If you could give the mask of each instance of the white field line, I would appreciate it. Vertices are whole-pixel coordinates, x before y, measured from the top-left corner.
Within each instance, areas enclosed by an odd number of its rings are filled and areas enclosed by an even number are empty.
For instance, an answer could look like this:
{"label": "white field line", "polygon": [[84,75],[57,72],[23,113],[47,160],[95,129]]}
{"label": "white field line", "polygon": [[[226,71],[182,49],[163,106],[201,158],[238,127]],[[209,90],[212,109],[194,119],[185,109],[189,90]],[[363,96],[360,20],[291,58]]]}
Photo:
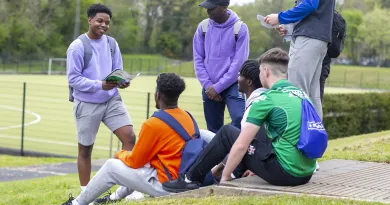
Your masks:
{"label": "white field line", "polygon": [[[28,110],[25,110],[25,113],[30,114],[36,117],[36,119],[35,120],[24,124],[25,127],[38,123],[41,119],[41,116],[38,114]],[[0,105],[0,110],[1,108],[16,111],[20,111],[20,112],[24,111],[22,109],[13,107]],[[0,130],[6,130],[16,128],[21,128],[22,126],[22,124],[18,124],[20,125],[16,125],[4,127],[0,127]]]}
{"label": "white field line", "polygon": [[[56,145],[60,145],[74,147],[78,147],[78,145],[77,143],[63,142],[59,141],[45,140],[28,137],[24,137],[25,142],[26,141],[37,142],[43,143]],[[12,136],[0,134],[0,138],[11,139],[19,140],[22,138],[19,136]],[[110,148],[99,146],[94,146],[94,149],[104,150],[108,151],[109,149]]]}

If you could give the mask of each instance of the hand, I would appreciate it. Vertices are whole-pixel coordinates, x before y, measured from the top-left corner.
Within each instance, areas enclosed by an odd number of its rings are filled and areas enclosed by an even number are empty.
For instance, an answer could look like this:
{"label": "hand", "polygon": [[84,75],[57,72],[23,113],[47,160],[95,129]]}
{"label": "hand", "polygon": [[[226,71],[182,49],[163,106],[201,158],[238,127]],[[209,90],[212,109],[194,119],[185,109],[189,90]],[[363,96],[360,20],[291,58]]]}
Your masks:
{"label": "hand", "polygon": [[118,88],[123,89],[124,89],[130,86],[130,82],[126,83],[127,82],[120,82],[116,85],[118,85]]}
{"label": "hand", "polygon": [[212,100],[214,100],[218,102],[222,102],[222,98],[221,97],[215,90],[213,86],[210,86],[205,92],[208,98]]}
{"label": "hand", "polygon": [[274,26],[280,24],[278,18],[278,14],[269,14],[271,15],[267,15],[264,20],[267,24],[271,24],[269,25]]}
{"label": "hand", "polygon": [[230,175],[226,176],[223,175],[220,181],[220,183],[227,182],[227,181],[231,181],[232,179],[232,177]]}
{"label": "hand", "polygon": [[105,90],[111,90],[117,86],[117,83],[104,81],[102,83],[102,89]]}
{"label": "hand", "polygon": [[257,174],[255,174],[249,170],[246,170],[244,174],[243,173],[242,177],[254,176]]}
{"label": "hand", "polygon": [[281,37],[284,37],[287,33],[287,29],[282,28],[284,27],[278,27],[280,28],[276,28],[276,29],[279,33]]}

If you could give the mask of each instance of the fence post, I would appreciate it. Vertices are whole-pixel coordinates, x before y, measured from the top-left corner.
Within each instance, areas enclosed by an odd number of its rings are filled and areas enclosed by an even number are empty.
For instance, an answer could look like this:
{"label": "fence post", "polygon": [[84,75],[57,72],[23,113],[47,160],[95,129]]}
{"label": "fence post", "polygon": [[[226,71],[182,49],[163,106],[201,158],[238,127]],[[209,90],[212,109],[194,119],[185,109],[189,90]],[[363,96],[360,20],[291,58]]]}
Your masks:
{"label": "fence post", "polygon": [[346,87],[346,82],[347,74],[347,70],[345,70],[344,73],[344,83],[343,81],[344,87]]}
{"label": "fence post", "polygon": [[150,92],[148,92],[147,95],[147,104],[146,119],[150,118],[149,117],[150,107]]}
{"label": "fence post", "polygon": [[113,136],[113,132],[111,132],[110,137],[110,143],[109,154],[109,158],[113,157],[112,156],[112,148]]}
{"label": "fence post", "polygon": [[24,82],[23,85],[23,97],[22,114],[22,122],[21,139],[21,150],[20,155],[23,156],[24,156],[24,129],[25,113],[25,109],[26,87],[26,82]]}
{"label": "fence post", "polygon": [[380,74],[381,73],[377,72],[377,87],[379,90],[380,86]]}

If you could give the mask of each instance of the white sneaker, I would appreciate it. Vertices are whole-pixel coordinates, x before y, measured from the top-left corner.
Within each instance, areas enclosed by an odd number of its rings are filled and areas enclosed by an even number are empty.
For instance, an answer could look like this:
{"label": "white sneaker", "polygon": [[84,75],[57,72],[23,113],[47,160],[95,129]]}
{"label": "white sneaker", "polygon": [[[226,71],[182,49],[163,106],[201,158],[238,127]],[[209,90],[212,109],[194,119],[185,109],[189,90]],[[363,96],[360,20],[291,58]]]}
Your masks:
{"label": "white sneaker", "polygon": [[128,195],[125,199],[127,201],[139,200],[145,198],[144,194],[140,192],[136,191],[135,190],[132,194]]}
{"label": "white sneaker", "polygon": [[316,162],[316,167],[313,173],[314,173],[320,170],[320,167],[317,160]]}

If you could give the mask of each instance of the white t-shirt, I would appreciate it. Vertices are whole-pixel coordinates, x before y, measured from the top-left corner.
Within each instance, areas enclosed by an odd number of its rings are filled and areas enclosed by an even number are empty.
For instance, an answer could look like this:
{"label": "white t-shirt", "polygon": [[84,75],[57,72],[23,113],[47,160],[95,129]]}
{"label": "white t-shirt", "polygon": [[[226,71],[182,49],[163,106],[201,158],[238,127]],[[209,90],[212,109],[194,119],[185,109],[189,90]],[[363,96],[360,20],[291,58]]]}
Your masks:
{"label": "white t-shirt", "polygon": [[250,97],[246,99],[245,104],[245,110],[241,123],[241,127],[243,127],[243,125],[246,121],[246,119],[248,115],[250,109],[250,105],[251,107],[253,101],[260,96],[260,95],[264,92],[268,90],[265,88],[259,88],[252,92],[253,93],[249,96]]}

